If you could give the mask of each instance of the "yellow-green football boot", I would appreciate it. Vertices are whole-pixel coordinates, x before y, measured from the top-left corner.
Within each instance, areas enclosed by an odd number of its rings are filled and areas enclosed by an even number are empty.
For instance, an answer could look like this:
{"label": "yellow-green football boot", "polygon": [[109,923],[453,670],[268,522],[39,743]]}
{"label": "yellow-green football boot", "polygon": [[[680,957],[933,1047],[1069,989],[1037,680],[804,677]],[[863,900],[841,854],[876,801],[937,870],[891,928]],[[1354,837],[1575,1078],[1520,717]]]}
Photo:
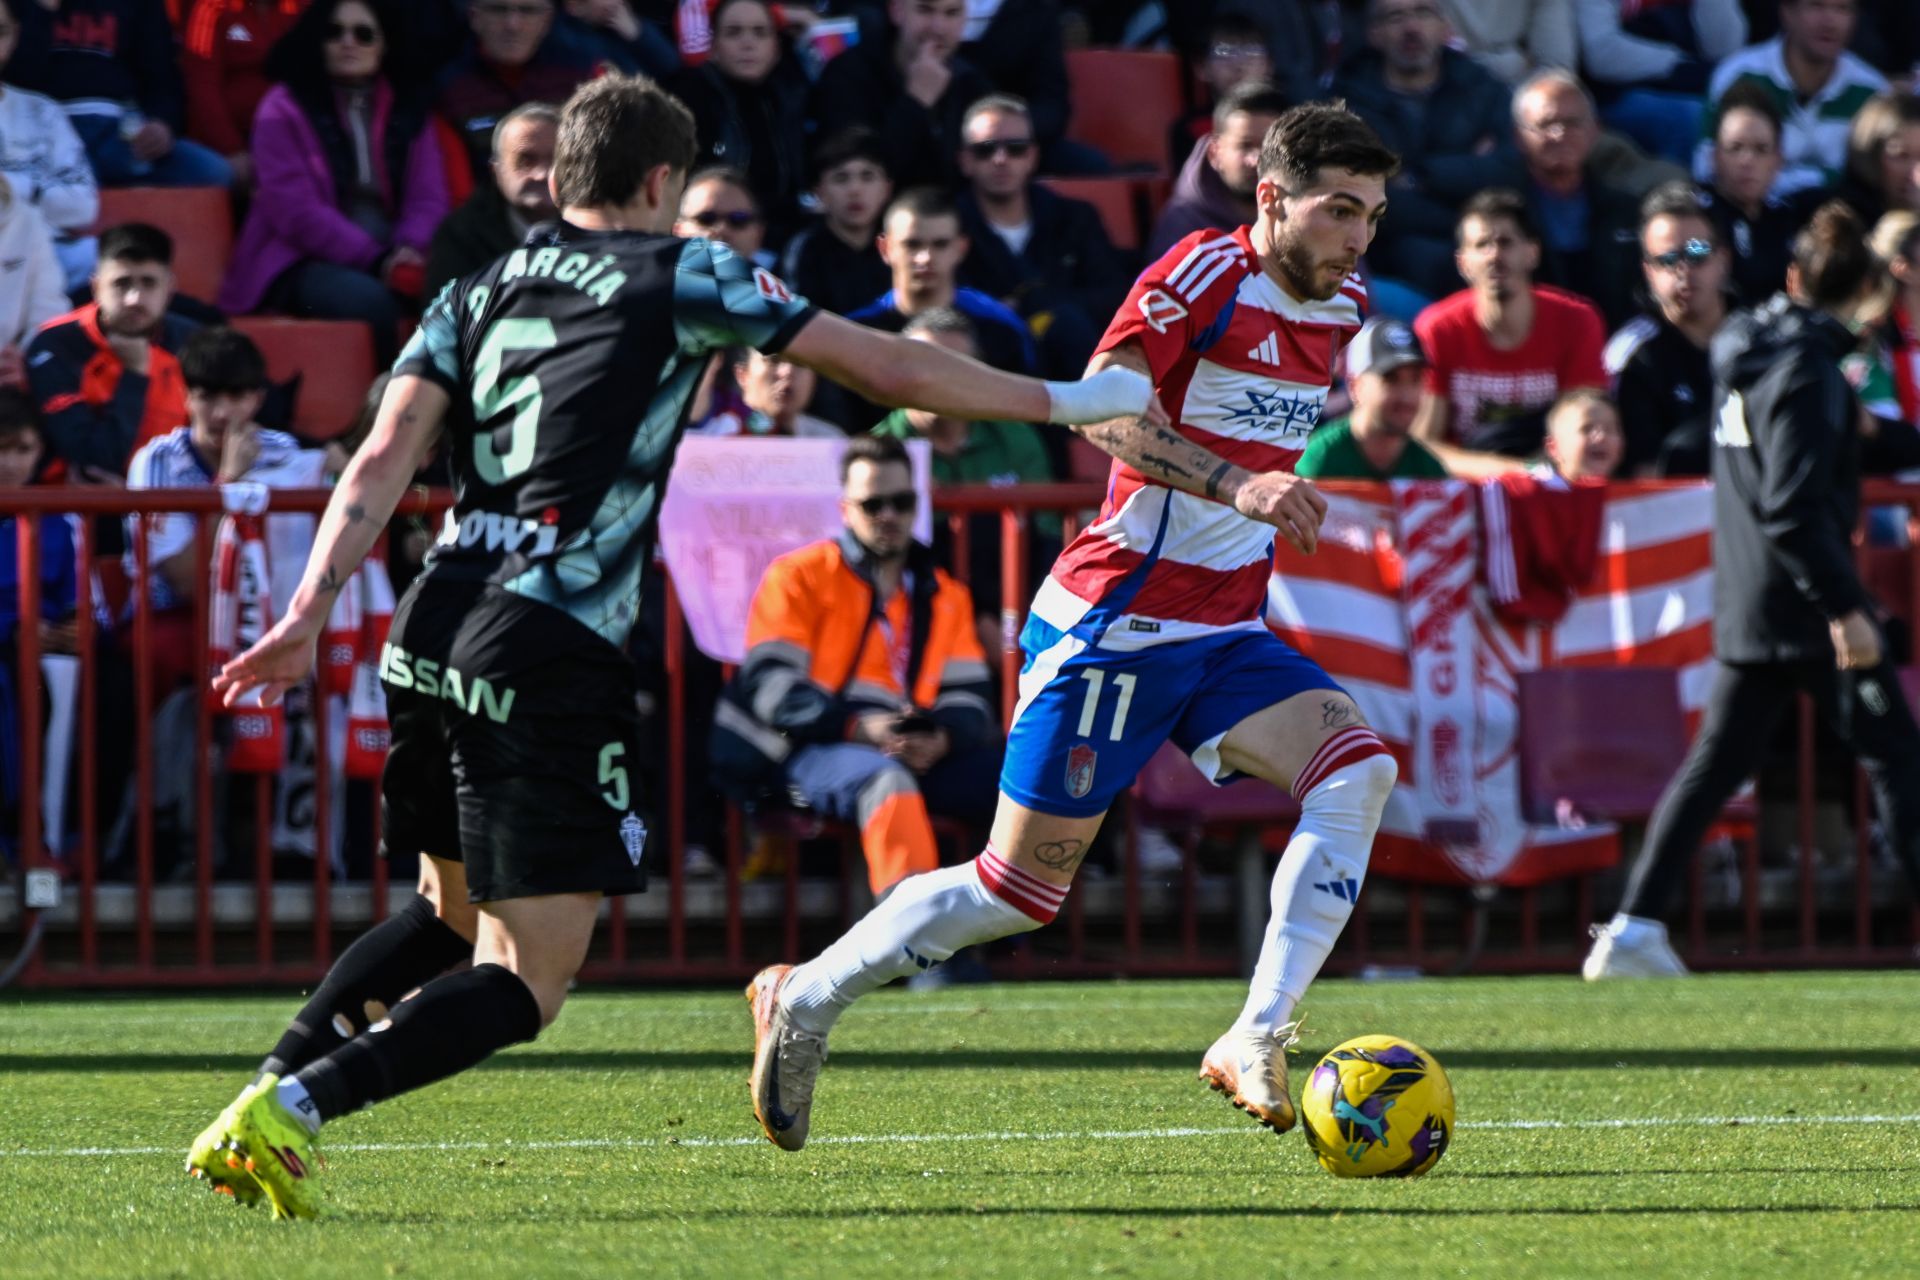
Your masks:
{"label": "yellow-green football boot", "polygon": [[275,1219],[310,1219],[318,1216],[319,1202],[315,1181],[322,1164],[314,1137],[305,1124],[280,1102],[277,1090],[279,1076],[266,1075],[235,1103],[235,1115],[228,1129],[230,1145],[273,1207]]}
{"label": "yellow-green football boot", "polygon": [[188,1174],[204,1183],[211,1190],[230,1197],[237,1203],[250,1208],[259,1204],[265,1197],[260,1185],[245,1168],[244,1159],[232,1144],[231,1129],[240,1108],[257,1086],[249,1086],[199,1135],[190,1148],[185,1167]]}

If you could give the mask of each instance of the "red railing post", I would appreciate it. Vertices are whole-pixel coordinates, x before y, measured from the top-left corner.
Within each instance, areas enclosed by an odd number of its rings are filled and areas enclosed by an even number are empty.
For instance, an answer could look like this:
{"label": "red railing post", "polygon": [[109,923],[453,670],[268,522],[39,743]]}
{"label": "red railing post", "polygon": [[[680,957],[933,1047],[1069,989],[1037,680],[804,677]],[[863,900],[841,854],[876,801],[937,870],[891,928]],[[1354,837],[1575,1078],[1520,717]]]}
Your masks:
{"label": "red railing post", "polygon": [[1799,953],[1810,957],[1816,951],[1817,931],[1815,738],[1814,708],[1808,695],[1800,694],[1797,698],[1797,833],[1799,845],[1798,889]]}
{"label": "red railing post", "polygon": [[131,589],[134,611],[133,661],[135,693],[137,894],[136,909],[136,957],[140,969],[151,972],[155,958],[153,907],[154,879],[152,721],[154,713],[152,617],[149,521],[137,518],[128,521],[134,561]]}
{"label": "red railing post", "polygon": [[193,562],[201,568],[192,603],[195,688],[195,738],[202,766],[196,770],[194,794],[195,816],[195,868],[194,887],[195,915],[195,962],[202,970],[212,968],[214,953],[212,897],[213,869],[213,836],[219,817],[213,807],[212,764],[215,752],[212,708],[204,682],[210,677],[211,655],[209,569],[212,542],[208,528],[213,518],[203,513],[194,519]]}
{"label": "red railing post", "polygon": [[[670,964],[683,967],[687,962],[686,943],[684,856],[686,837],[685,792],[687,775],[685,721],[686,715],[684,633],[685,623],[675,584],[662,565],[664,581],[664,663],[666,668],[669,735],[667,818],[668,885],[668,956]],[[624,915],[617,918],[620,931],[624,934]]]}
{"label": "red railing post", "polygon": [[82,518],[75,521],[79,531],[76,604],[77,644],[81,666],[79,718],[80,778],[79,808],[80,958],[82,971],[90,973],[98,968],[97,880],[99,864],[97,809],[98,795],[97,728],[98,637],[94,614],[94,540],[92,519]]}
{"label": "red railing post", "polygon": [[[31,873],[43,869],[47,863],[41,810],[43,749],[39,628],[42,614],[40,568],[42,545],[39,512],[22,512],[15,517],[18,606],[17,640],[18,676],[16,702],[20,746],[19,841],[23,868]],[[34,951],[24,975],[29,982],[37,978],[44,964],[44,946]],[[38,916],[38,910],[27,913],[30,920]]]}
{"label": "red railing post", "polygon": [[1027,605],[1026,563],[1028,554],[1027,529],[1023,512],[1010,506],[1002,509],[1001,582],[1002,646],[1002,730],[1010,730],[1018,698],[1018,688],[1022,659],[1019,639]]}

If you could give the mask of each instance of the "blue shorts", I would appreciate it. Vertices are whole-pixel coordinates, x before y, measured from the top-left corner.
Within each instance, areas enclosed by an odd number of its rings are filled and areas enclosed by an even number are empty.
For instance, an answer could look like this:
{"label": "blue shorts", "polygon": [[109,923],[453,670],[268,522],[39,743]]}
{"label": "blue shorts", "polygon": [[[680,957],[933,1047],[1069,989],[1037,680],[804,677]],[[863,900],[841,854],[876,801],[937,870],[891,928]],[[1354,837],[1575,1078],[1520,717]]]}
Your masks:
{"label": "blue shorts", "polygon": [[1219,786],[1237,776],[1219,760],[1219,741],[1243,719],[1301,693],[1318,689],[1339,690],[1339,685],[1314,661],[1291,648],[1263,626],[1130,650],[1093,648],[1091,627],[1064,632],[1031,615],[1020,638],[1026,658],[1020,681],[1020,702],[1008,740],[1000,791],[1023,806],[1054,815],[1079,817],[1103,814],[1168,738],[1187,753],[1206,778]]}

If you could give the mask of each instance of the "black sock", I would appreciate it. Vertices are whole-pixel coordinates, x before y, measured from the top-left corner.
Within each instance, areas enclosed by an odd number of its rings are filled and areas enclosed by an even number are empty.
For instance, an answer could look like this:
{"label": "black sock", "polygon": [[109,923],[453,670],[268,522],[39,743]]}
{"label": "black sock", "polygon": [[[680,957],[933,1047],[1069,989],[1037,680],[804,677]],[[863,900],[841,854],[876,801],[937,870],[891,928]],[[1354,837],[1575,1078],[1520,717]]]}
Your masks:
{"label": "black sock", "polygon": [[436,979],[393,1009],[389,1024],[376,1032],[364,1033],[298,1072],[296,1078],[313,1100],[322,1119],[327,1121],[373,1103],[419,1088],[472,1067],[503,1047],[534,1039],[541,1029],[541,1012],[533,993],[517,975],[497,964],[481,964],[470,970]]}
{"label": "black sock", "polygon": [[417,898],[360,937],[341,955],[262,1064],[259,1073],[287,1076],[337,1049],[369,1026],[368,1003],[390,1009],[403,995],[471,956],[473,945],[437,917],[432,904],[424,897]]}

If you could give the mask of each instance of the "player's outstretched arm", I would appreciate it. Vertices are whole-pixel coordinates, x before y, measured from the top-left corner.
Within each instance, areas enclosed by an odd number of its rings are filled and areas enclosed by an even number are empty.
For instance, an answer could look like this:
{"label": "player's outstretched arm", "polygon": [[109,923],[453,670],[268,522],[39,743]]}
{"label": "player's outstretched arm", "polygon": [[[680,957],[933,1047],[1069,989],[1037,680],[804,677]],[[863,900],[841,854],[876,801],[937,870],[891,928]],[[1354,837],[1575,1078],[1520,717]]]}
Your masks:
{"label": "player's outstretched arm", "polygon": [[1525,471],[1525,463],[1502,455],[1471,450],[1452,443],[1446,438],[1451,414],[1450,404],[1445,398],[1429,392],[1424,397],[1412,428],[1412,435],[1433,452],[1451,476],[1471,480],[1492,479],[1504,474]]}
{"label": "player's outstretched arm", "polygon": [[[1288,473],[1255,473],[1230,462],[1179,434],[1169,426],[1125,416],[1072,429],[1092,444],[1146,476],[1209,499],[1227,503],[1243,515],[1274,526],[1290,545],[1308,555],[1316,549],[1318,530],[1327,511],[1326,501],[1307,479]],[[1148,374],[1148,358],[1138,343],[1130,341],[1095,356],[1089,367],[1096,371],[1117,367]]]}
{"label": "player's outstretched arm", "polygon": [[1046,382],[1005,372],[934,344],[908,340],[822,312],[806,323],[781,354],[811,368],[871,400],[894,407],[912,407],[954,417],[1077,424],[1124,416],[1140,416],[1163,425],[1170,421],[1153,394],[1151,380],[1125,369],[1068,383]]}
{"label": "player's outstretched arm", "polygon": [[450,399],[436,382],[404,374],[390,380],[371,434],[343,473],[319,525],[306,571],[287,612],[254,646],[232,660],[214,677],[213,688],[232,707],[256,688],[264,705],[278,702],[288,687],[304,679],[313,664],[316,642],[340,590],[369,553],[440,429]]}

